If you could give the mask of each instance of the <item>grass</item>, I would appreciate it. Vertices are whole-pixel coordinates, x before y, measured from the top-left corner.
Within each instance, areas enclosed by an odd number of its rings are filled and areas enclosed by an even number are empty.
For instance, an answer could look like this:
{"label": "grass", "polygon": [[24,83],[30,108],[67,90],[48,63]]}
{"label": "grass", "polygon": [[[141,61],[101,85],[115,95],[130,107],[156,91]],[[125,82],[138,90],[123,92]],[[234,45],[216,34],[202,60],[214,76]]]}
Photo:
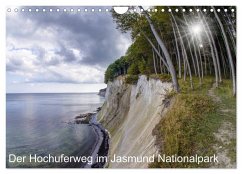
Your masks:
{"label": "grass", "polygon": [[[213,146],[217,141],[213,133],[216,132],[224,121],[231,121],[235,126],[236,120],[235,107],[236,103],[235,99],[232,95],[231,81],[226,79],[215,91],[215,94],[221,98],[221,102],[215,102],[211,97],[207,95],[209,89],[212,87],[213,81],[213,77],[207,77],[203,79],[203,84],[200,86],[198,78],[193,78],[194,86],[194,90],[191,90],[189,81],[179,80],[181,92],[178,94],[167,95],[169,96],[173,96],[174,102],[153,131],[153,133],[156,137],[156,142],[160,150],[160,154],[186,156],[191,156],[196,154],[204,156],[209,156],[215,153]],[[149,164],[149,168],[186,168],[209,167],[210,163],[202,163],[198,165],[197,163],[165,163],[156,161]],[[236,159],[236,150],[235,148],[236,140],[232,140],[227,146],[229,150],[229,155],[233,161]],[[225,114],[220,110],[228,108],[231,108],[232,115],[231,114]]]}
{"label": "grass", "polygon": [[[145,76],[147,76],[147,80],[151,79],[160,80],[163,82],[172,82],[171,76],[167,74],[152,74],[148,75]],[[129,74],[125,76],[125,83],[127,84],[136,85],[139,78],[139,75],[131,75]]]}
{"label": "grass", "polygon": [[226,121],[228,121],[232,123],[234,125],[236,125],[236,97],[232,96],[232,85],[230,80],[223,80],[222,84],[215,90],[215,94],[219,96],[221,100],[221,103],[219,104],[220,108],[224,110],[228,109],[229,112],[225,112],[222,114],[226,115]]}
{"label": "grass", "polygon": [[138,75],[127,75],[125,78],[125,83],[127,84],[136,85],[138,81],[139,77]]}
{"label": "grass", "polygon": [[[236,130],[236,97],[233,97],[232,94],[232,85],[230,80],[223,80],[222,84],[215,90],[215,94],[219,96],[220,96],[221,101],[219,104],[219,108],[220,106],[221,110],[219,113],[219,114],[223,119],[223,120],[227,122],[232,123],[232,127],[231,128]],[[236,139],[234,138],[232,138],[229,144],[225,145],[228,150],[228,155],[230,158],[232,162],[236,162]],[[225,112],[222,112],[223,111]]]}
{"label": "grass", "polygon": [[147,76],[149,77],[148,78],[156,79],[157,80],[161,80],[163,82],[171,82],[172,80],[171,75],[165,74],[151,74]]}

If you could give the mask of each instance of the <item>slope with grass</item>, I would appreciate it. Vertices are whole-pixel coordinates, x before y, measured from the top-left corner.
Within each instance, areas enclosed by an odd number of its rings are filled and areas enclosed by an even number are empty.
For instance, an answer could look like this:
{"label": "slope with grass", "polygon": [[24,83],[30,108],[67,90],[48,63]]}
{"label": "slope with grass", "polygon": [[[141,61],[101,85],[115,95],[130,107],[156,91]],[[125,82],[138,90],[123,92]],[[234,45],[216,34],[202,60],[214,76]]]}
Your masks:
{"label": "slope with grass", "polygon": [[114,154],[122,156],[149,156],[155,154],[160,154],[186,156],[193,156],[197,154],[200,156],[209,156],[214,155],[218,156],[219,163],[183,163],[163,163],[156,161],[152,163],[109,163],[109,167],[114,168],[144,168],[148,167],[153,168],[194,168],[201,167],[206,168],[210,167],[215,168],[219,167],[224,168],[234,168],[236,163],[236,100],[231,91],[232,87],[231,80],[224,80],[216,89],[214,84],[213,77],[204,77],[201,85],[198,78],[194,77],[194,89],[190,89],[190,82],[180,79],[179,82],[181,89],[181,93],[175,93],[172,89],[169,76],[155,75],[143,76],[120,76],[108,83],[105,102],[101,110],[98,115],[98,118],[105,127],[109,130],[111,137],[110,151],[109,154],[111,158]]}
{"label": "slope with grass", "polygon": [[156,161],[148,166],[154,168],[170,168],[177,167],[181,168],[190,167],[209,167],[234,168],[236,160],[236,101],[231,92],[232,87],[230,80],[224,80],[222,84],[216,89],[211,77],[205,77],[201,86],[197,79],[195,79],[194,90],[189,90],[189,84],[181,80],[180,82],[182,90],[180,94],[176,94],[172,97],[175,101],[169,110],[157,125],[153,132],[156,137],[156,141],[159,146],[160,154],[172,155],[176,154],[180,156],[192,156],[196,154],[204,156],[215,154],[218,158],[219,163],[202,163],[198,165],[197,163],[164,163]]}

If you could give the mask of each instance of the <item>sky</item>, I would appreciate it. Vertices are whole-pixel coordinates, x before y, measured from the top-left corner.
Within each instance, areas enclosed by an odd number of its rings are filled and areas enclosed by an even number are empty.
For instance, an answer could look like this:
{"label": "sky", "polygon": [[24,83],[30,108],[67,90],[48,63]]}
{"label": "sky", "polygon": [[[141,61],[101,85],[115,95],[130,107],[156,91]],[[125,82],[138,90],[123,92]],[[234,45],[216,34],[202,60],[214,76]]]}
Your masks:
{"label": "sky", "polygon": [[[81,12],[77,12],[77,7],[73,8],[74,12],[70,12],[71,7],[66,8],[68,12],[63,12],[64,8],[62,7],[19,7],[17,12],[12,11],[7,13],[6,22],[6,85],[7,93],[25,93],[80,92],[96,92],[100,89],[106,87],[104,83],[104,73],[108,65],[124,54],[131,43],[130,35],[122,33],[117,29],[110,12],[105,12],[106,7],[101,7],[104,12],[91,12],[92,8],[98,11],[99,7],[87,7],[89,12],[84,12],[84,7],[80,7]],[[50,8],[53,9],[53,12],[47,12]],[[54,12],[57,8],[62,12]],[[20,10],[24,8],[24,13]],[[30,8],[31,12],[26,11]],[[38,8],[39,12],[34,11]],[[46,12],[41,11],[45,8]]]}

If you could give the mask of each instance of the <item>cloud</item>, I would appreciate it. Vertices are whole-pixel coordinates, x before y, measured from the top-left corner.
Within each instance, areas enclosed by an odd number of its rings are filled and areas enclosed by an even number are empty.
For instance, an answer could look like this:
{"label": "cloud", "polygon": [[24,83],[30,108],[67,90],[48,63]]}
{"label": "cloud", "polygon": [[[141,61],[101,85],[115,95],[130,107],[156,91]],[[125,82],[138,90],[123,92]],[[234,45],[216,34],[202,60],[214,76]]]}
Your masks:
{"label": "cloud", "polygon": [[[82,12],[78,13],[54,12],[30,12],[19,12],[16,14],[7,14],[7,66],[6,64],[7,73],[25,77],[27,83],[35,82],[42,83],[40,82],[73,83],[99,83],[103,82],[103,75],[106,67],[116,59],[123,55],[131,42],[129,35],[123,34],[117,30],[110,13],[106,12]],[[44,7],[47,9],[51,7]]]}

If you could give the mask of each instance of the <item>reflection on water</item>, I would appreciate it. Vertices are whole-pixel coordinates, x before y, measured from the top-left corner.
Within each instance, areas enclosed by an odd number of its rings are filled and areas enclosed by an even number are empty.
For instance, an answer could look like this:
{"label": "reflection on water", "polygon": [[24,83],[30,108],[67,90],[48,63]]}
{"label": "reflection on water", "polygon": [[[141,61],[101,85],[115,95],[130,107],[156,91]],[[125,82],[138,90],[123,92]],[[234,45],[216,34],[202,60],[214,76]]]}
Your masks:
{"label": "reflection on water", "polygon": [[7,106],[6,110],[7,116],[7,128],[6,132],[7,136],[6,142],[7,148],[7,167],[60,167],[60,164],[39,164],[30,163],[32,164],[24,163],[9,163],[8,158],[9,154],[13,154],[22,156],[24,155],[29,156],[29,154],[46,155],[50,154],[55,155],[65,154],[66,155],[89,155],[92,147],[95,142],[95,135],[91,127],[85,125],[67,124],[75,119],[73,118],[80,113],[91,112],[96,110],[96,108],[102,105],[104,99],[96,94],[7,94]]}

